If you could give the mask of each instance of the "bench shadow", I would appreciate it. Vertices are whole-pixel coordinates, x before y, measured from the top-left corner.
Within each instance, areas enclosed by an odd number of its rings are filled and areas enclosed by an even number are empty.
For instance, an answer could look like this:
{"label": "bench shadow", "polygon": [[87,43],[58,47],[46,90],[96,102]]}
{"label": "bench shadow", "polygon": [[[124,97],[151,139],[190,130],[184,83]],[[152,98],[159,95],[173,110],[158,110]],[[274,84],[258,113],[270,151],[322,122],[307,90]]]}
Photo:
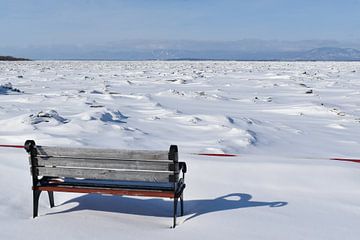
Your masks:
{"label": "bench shadow", "polygon": [[[94,194],[87,194],[82,196],[69,200],[61,204],[62,205],[77,203],[75,207],[59,212],[48,213],[47,215],[57,214],[85,210],[91,210],[109,212],[115,212],[128,214],[163,217],[172,217],[173,201],[155,198],[147,199],[134,198],[130,197]],[[287,205],[287,202],[273,201],[275,202],[255,201],[251,201],[252,197],[250,194],[240,193],[234,193],[211,199],[204,199],[188,200],[184,199],[184,215],[188,217],[184,220],[186,221],[199,216],[210,213],[243,208],[260,207],[266,206],[271,207],[282,207]]]}

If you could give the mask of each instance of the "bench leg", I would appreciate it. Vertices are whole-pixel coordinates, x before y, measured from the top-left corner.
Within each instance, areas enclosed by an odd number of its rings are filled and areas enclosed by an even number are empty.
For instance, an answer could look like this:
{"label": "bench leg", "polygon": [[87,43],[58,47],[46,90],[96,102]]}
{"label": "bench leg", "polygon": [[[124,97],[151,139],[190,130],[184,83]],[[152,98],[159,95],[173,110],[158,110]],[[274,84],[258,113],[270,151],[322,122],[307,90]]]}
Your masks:
{"label": "bench leg", "polygon": [[183,192],[180,197],[181,211],[181,216],[185,215],[184,214],[184,209],[183,196]]}
{"label": "bench leg", "polygon": [[53,191],[48,191],[49,200],[50,204],[50,206],[52,209],[55,205],[54,204],[54,196]]}
{"label": "bench leg", "polygon": [[37,190],[33,190],[33,218],[37,217],[38,215],[38,211],[39,199],[41,192],[42,191]]}
{"label": "bench leg", "polygon": [[174,202],[173,217],[173,228],[175,228],[176,224],[177,207],[178,199],[177,197],[174,198]]}

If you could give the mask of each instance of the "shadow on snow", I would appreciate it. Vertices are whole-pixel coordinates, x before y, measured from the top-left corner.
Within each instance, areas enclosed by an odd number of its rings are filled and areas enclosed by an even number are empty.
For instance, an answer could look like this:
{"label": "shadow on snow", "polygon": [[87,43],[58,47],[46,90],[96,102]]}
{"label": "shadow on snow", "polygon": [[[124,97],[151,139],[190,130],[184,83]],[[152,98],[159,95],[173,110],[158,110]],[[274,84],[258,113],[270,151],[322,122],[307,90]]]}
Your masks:
{"label": "shadow on snow", "polygon": [[[48,214],[55,214],[62,213],[85,210],[89,210],[124,213],[129,214],[152,216],[165,217],[172,217],[173,201],[155,198],[147,199],[134,198],[130,197],[106,195],[92,194],[88,194],[72,199],[63,203],[62,205],[73,203],[78,203],[78,205],[70,209],[64,211]],[[281,202],[277,201],[273,202],[251,201],[252,197],[250,194],[240,193],[234,193],[226,195],[213,199],[206,199],[188,200],[184,199],[184,215],[189,217],[184,221],[209,213],[244,208],[268,206],[269,207],[282,207],[288,204],[287,202]]]}

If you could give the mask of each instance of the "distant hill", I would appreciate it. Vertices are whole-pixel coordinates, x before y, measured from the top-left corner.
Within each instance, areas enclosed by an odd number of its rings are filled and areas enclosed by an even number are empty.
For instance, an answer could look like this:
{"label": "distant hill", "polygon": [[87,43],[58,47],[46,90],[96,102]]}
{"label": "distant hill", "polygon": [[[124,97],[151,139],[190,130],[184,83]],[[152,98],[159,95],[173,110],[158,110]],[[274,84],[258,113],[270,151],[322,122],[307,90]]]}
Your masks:
{"label": "distant hill", "polygon": [[[99,48],[95,51],[79,48],[62,48],[61,54],[56,54],[59,49],[51,48],[37,48],[31,49],[38,55],[33,55],[27,51],[24,55],[30,56],[34,59],[49,60],[224,60],[247,61],[360,61],[360,51],[355,48],[346,48],[329,45],[333,47],[312,47],[306,48],[302,46],[299,48],[281,48],[276,45],[272,45],[264,47],[259,43],[252,45],[245,42],[237,42],[230,44],[216,44],[205,46],[198,43],[194,43],[174,45],[168,44],[168,45],[140,47],[129,46],[126,50],[124,46],[119,46]],[[0,57],[0,61],[22,61],[30,59],[9,57],[11,56]]]}
{"label": "distant hill", "polygon": [[241,60],[252,61],[301,61],[360,61],[360,51],[356,49],[350,48],[326,47],[316,48],[310,50],[298,51],[252,51],[221,51],[223,50],[215,51],[199,51],[173,50],[153,51],[153,59],[172,60],[236,60],[243,61]]}
{"label": "distant hill", "polygon": [[10,56],[0,56],[0,61],[28,61],[31,59],[22,58],[18,58]]}
{"label": "distant hill", "polygon": [[295,60],[308,60],[329,61],[359,61],[360,59],[360,51],[356,49],[350,48],[342,48],[328,47],[324,47],[322,48],[318,48],[303,52],[297,54],[299,55],[293,58]]}

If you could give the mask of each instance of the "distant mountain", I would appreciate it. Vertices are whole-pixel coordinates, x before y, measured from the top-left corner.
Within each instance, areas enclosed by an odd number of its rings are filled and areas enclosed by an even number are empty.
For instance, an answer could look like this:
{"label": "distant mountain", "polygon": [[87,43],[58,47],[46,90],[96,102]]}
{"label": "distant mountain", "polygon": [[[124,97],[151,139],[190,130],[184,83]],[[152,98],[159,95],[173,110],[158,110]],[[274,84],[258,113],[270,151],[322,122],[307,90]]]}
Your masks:
{"label": "distant mountain", "polygon": [[[81,45],[77,46],[73,45],[36,46],[20,48],[0,48],[0,52],[5,52],[10,55],[17,55],[26,56],[32,59],[47,60],[232,60],[255,61],[269,61],[273,60],[282,61],[360,61],[360,44],[360,40],[354,43],[344,43],[333,41],[275,41],[269,41],[253,39],[243,39],[245,40],[223,42],[179,40],[165,40],[161,41],[149,40],[145,40],[123,41],[100,45]],[[27,60],[21,58],[3,57],[0,60]]]}
{"label": "distant mountain", "polygon": [[293,59],[296,60],[313,60],[338,61],[359,61],[360,59],[360,51],[356,49],[350,48],[343,48],[325,47],[321,47],[323,48],[318,48],[303,52],[304,53],[300,53]]}
{"label": "distant mountain", "polygon": [[10,56],[0,56],[0,61],[28,61],[31,59],[22,58],[18,58]]}
{"label": "distant mountain", "polygon": [[199,60],[203,59],[210,60],[246,60],[250,61],[263,60],[268,61],[272,60],[285,61],[360,61],[360,51],[356,49],[350,48],[326,47],[316,48],[310,50],[300,51],[251,51],[232,51],[228,50],[208,51],[197,51],[175,50],[165,50],[153,52],[153,58],[157,59],[174,60],[180,59],[185,60],[187,59],[192,60]]}

